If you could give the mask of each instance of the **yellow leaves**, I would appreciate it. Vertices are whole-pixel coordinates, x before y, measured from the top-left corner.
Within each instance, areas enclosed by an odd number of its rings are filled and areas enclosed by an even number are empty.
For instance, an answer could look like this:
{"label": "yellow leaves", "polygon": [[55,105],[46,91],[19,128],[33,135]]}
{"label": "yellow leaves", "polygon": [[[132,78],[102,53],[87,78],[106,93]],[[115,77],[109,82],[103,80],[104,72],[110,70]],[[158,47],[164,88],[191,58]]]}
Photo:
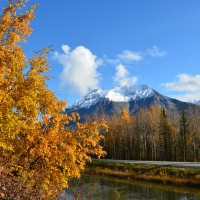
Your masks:
{"label": "yellow leaves", "polygon": [[7,7],[3,8],[4,11],[3,14],[0,19],[0,23],[1,31],[3,34],[0,35],[1,37],[1,42],[2,44],[6,44],[7,47],[10,48],[14,47],[16,43],[21,41],[25,42],[25,36],[29,36],[31,34],[32,30],[29,26],[31,20],[35,18],[34,9],[39,5],[37,4],[33,6],[24,14],[17,15],[17,9],[22,9],[20,8],[24,7],[23,1],[17,0],[19,1],[11,2],[10,3]]}
{"label": "yellow leaves", "polygon": [[[106,153],[99,147],[98,143],[102,136],[98,134],[97,128],[102,127],[107,127],[106,123],[102,120],[99,124],[95,122],[91,124],[78,124],[76,130],[67,132],[60,127],[60,119],[68,121],[70,117],[66,115],[60,114],[56,114],[52,120],[48,116],[44,115],[44,121],[41,121],[31,127],[27,127],[24,131],[23,135],[21,135],[17,145],[18,151],[21,152],[18,156],[18,161],[21,165],[26,166],[27,172],[31,169],[34,177],[37,177],[37,182],[32,180],[31,184],[39,184],[39,186],[45,188],[45,190],[49,190],[52,186],[52,182],[51,180],[53,175],[53,185],[57,185],[57,188],[61,188],[68,183],[66,181],[67,177],[80,177],[80,169],[83,169],[86,161],[91,161],[91,157],[87,154],[95,154],[99,156],[103,155]],[[47,125],[41,130],[40,124],[42,125],[44,123]],[[20,146],[20,143],[23,143],[23,146]],[[46,175],[51,173],[52,176]],[[66,125],[65,123],[62,125]]]}
{"label": "yellow leaves", "polygon": [[128,112],[125,108],[122,108],[121,115],[120,114],[121,122],[121,123],[125,123],[130,124],[131,122],[131,118]]}
{"label": "yellow leaves", "polygon": [[20,42],[20,38],[18,34],[14,32],[12,32],[11,31],[10,36],[7,41],[9,43],[13,43],[13,45],[19,42]]}
{"label": "yellow leaves", "polygon": [[34,18],[34,10],[36,5],[32,7],[24,14],[16,15],[16,9],[22,8],[25,1],[20,0],[10,1],[10,4],[5,8],[0,20],[0,152],[1,156],[0,161],[8,162],[11,171],[15,171],[19,176],[23,177],[24,181],[31,186],[38,189],[41,193],[48,196],[54,194],[66,187],[68,178],[75,177],[80,177],[80,170],[84,168],[86,161],[91,161],[91,155],[103,156],[105,153],[99,143],[103,136],[100,134],[103,129],[107,131],[108,127],[104,119],[98,123],[94,122],[90,124],[86,123],[77,123],[73,130],[66,125],[71,122],[76,122],[80,117],[78,113],[73,113],[69,116],[62,113],[68,102],[59,101],[53,92],[49,90],[45,82],[49,77],[45,75],[51,67],[48,65],[48,61],[46,55],[51,48],[45,48],[41,51],[37,52],[31,59],[27,59],[22,51],[22,47],[17,45],[20,41],[25,41],[25,36],[30,35],[32,30],[29,26],[30,21]]}

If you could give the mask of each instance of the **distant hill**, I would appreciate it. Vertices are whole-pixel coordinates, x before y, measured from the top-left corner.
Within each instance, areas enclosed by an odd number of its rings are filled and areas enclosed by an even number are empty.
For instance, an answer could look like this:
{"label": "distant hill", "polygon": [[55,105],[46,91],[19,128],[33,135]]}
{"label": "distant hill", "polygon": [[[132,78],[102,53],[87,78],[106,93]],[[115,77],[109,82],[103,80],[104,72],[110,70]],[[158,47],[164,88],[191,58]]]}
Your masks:
{"label": "distant hill", "polygon": [[168,113],[173,113],[173,115],[178,115],[181,108],[187,111],[189,106],[195,107],[199,106],[191,103],[185,102],[180,101],[175,99],[164,96],[159,93],[146,85],[128,85],[120,87],[115,87],[110,90],[99,89],[95,89],[90,92],[77,101],[71,106],[67,107],[64,112],[68,114],[72,112],[78,112],[82,116],[89,114],[90,116],[95,114],[100,115],[120,115],[122,107],[123,108],[127,109],[131,115],[135,114],[142,108],[148,108],[153,105],[165,108]]}

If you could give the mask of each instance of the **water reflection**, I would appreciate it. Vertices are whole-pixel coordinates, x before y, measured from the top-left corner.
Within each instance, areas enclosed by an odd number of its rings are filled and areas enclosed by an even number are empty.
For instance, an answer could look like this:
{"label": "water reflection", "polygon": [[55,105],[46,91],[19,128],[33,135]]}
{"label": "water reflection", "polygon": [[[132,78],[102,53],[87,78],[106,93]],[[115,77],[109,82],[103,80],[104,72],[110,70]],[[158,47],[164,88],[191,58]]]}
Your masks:
{"label": "water reflection", "polygon": [[66,196],[61,198],[64,200],[72,200],[76,195],[76,199],[93,200],[113,200],[117,199],[124,200],[200,200],[200,192],[196,187],[196,189],[184,187],[180,187],[161,185],[149,183],[130,180],[121,180],[108,177],[101,176],[88,174],[83,174],[81,179],[76,179],[70,180],[69,185],[69,189],[66,190]]}

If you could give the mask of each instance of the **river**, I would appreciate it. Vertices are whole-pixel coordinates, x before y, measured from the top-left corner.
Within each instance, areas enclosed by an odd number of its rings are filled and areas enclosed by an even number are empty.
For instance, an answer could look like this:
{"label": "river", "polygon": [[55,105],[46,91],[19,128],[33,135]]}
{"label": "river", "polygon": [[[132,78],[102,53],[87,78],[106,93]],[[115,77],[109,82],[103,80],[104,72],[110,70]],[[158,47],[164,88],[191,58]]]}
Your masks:
{"label": "river", "polygon": [[184,187],[176,186],[172,186],[160,184],[155,184],[147,182],[138,181],[132,180],[127,180],[114,178],[102,176],[91,174],[83,174],[81,179],[76,179],[70,180],[69,185],[69,189],[66,189],[66,197],[62,196],[62,200],[72,200],[75,195],[78,200],[113,200],[117,199],[122,200],[200,200],[200,192],[199,188]]}

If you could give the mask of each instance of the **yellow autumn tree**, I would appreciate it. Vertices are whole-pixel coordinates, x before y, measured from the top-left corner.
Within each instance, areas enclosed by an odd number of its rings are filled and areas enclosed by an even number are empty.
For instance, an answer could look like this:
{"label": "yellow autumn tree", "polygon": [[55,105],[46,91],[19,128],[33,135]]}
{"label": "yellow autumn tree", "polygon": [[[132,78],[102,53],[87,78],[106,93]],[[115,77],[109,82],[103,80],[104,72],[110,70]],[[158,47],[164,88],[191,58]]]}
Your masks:
{"label": "yellow autumn tree", "polygon": [[128,111],[124,108],[122,108],[120,116],[120,125],[121,129],[120,131],[122,143],[121,145],[123,150],[122,149],[123,155],[123,159],[129,160],[132,152],[131,153],[132,145],[132,135],[131,120],[131,116],[130,116]]}
{"label": "yellow autumn tree", "polygon": [[60,101],[56,98],[55,94],[48,88],[45,82],[49,77],[44,75],[50,69],[46,55],[49,51],[49,47],[44,49],[38,53],[35,53],[31,59],[27,59],[23,52],[19,42],[26,42],[26,37],[31,35],[32,30],[30,26],[30,22],[35,16],[34,10],[37,5],[32,6],[25,12],[20,15],[18,10],[23,10],[27,0],[8,0],[8,5],[4,8],[0,17],[0,156],[0,171],[4,170],[5,166],[8,173],[17,179],[23,179],[24,183],[37,190],[46,199],[52,199],[61,192],[63,188],[67,186],[68,179],[74,177],[80,177],[80,170],[84,169],[86,161],[91,161],[91,155],[94,154],[99,157],[105,154],[98,142],[102,137],[99,133],[99,127],[107,128],[105,121],[81,124],[77,123],[74,129],[71,131],[67,125],[70,121],[75,121],[80,116],[75,113],[69,116],[61,112],[66,106],[66,102]]}

